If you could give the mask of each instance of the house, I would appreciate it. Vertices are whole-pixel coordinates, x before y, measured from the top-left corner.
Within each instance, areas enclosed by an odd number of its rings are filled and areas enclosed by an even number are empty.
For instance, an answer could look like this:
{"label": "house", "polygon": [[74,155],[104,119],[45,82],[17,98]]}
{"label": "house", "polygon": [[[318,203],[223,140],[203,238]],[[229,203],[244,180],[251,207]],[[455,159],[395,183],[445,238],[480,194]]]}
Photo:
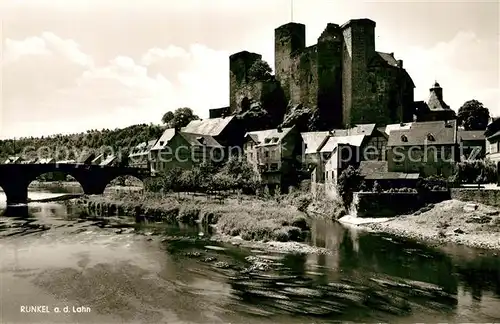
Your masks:
{"label": "house", "polygon": [[117,166],[119,162],[119,160],[117,156],[115,155],[109,155],[98,165],[103,166]]}
{"label": "house", "polygon": [[223,146],[229,147],[233,146],[238,147],[242,147],[242,140],[245,133],[244,129],[240,124],[238,120],[235,116],[230,116],[226,117],[222,117],[191,121],[187,126],[181,129],[182,132],[187,133],[210,136],[218,143]]}
{"label": "house", "polygon": [[173,128],[165,129],[165,131],[151,149],[151,170],[153,173],[164,172],[171,168],[177,167],[187,169],[205,162],[222,162],[226,157],[224,154],[224,147],[219,143],[212,136],[199,134],[194,134],[186,132]]}
{"label": "house", "polygon": [[21,157],[12,157],[12,156],[8,158],[7,159],[4,163],[5,164],[19,164],[23,162],[25,160]]}
{"label": "house", "polygon": [[103,154],[100,154],[96,156],[91,160],[91,164],[94,165],[99,165],[104,161],[106,157],[105,158],[105,154],[101,153]]}
{"label": "house", "polygon": [[153,140],[141,143],[134,147],[128,157],[129,159],[129,166],[150,169],[151,167],[151,150],[157,142],[157,139]]}
{"label": "house", "polygon": [[444,102],[443,97],[443,90],[439,83],[435,82],[435,84],[429,89],[430,93],[427,102],[421,101],[414,102],[416,106],[415,109],[415,118],[417,122],[436,121],[443,121],[456,119],[456,113]]}
{"label": "house", "polygon": [[500,118],[491,118],[491,119],[484,134],[486,139],[485,157],[494,162],[497,166],[500,161]]}
{"label": "house", "polygon": [[321,131],[319,132],[303,132],[300,134],[302,139],[303,147],[303,161],[304,168],[310,172],[315,169],[318,164],[320,160],[320,155],[318,151],[319,146],[324,143],[325,139],[330,136],[330,131]]}
{"label": "house", "polygon": [[391,131],[389,135],[387,157],[389,172],[418,173],[425,177],[441,175],[447,177],[453,175],[455,162],[459,160],[459,154],[457,145],[458,141],[458,132],[456,119],[449,121],[415,122],[408,129]]}
{"label": "house", "polygon": [[299,133],[295,127],[287,128],[280,128],[249,132],[245,134],[243,146],[246,158],[249,162],[259,174],[263,185],[267,187],[272,194],[279,187],[282,192],[287,192],[289,187],[295,184],[298,175],[297,171],[301,164],[302,139]]}
{"label": "house", "polygon": [[75,159],[76,163],[79,164],[84,164],[88,165],[92,164],[93,160],[96,159],[96,154],[93,152],[89,150],[85,150],[81,152],[80,152],[79,156]]}
{"label": "house", "polygon": [[333,133],[321,143],[317,150],[320,161],[313,170],[311,174],[311,190],[314,195],[318,194],[322,191],[331,196],[336,194],[336,186],[339,174],[350,165],[357,167],[361,159],[362,152],[362,148],[368,137],[363,135],[333,136]]}
{"label": "house", "polygon": [[56,162],[54,158],[43,158],[39,160],[36,162],[39,164],[51,164]]}
{"label": "house", "polygon": [[461,160],[471,160],[484,159],[486,152],[486,140],[485,131],[468,131],[460,129],[458,131],[458,142],[460,146],[460,154]]}

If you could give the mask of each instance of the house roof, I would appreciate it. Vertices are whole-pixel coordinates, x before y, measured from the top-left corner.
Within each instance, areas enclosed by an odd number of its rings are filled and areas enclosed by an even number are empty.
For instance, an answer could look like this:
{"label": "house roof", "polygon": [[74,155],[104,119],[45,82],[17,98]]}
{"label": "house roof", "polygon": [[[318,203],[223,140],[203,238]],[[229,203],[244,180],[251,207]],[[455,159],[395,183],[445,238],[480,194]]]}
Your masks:
{"label": "house roof", "polygon": [[394,58],[393,53],[391,53],[377,52],[378,55],[388,64],[392,66],[398,67],[398,63],[396,59]]}
{"label": "house roof", "polygon": [[218,136],[227,126],[232,120],[233,120],[234,116],[229,116],[227,117],[223,117],[208,119],[191,121],[187,126],[181,129],[182,132],[214,136]]}
{"label": "house roof", "polygon": [[282,138],[288,134],[292,128],[282,128],[280,132],[278,129],[272,129],[257,131],[248,132],[245,134],[245,138],[249,137],[257,144],[262,146],[269,145],[273,145],[281,142]]}
{"label": "house roof", "polygon": [[145,142],[143,142],[139,144],[132,149],[132,153],[128,156],[131,157],[145,155],[149,154],[149,152],[154,146],[158,140],[156,139]]}
{"label": "house roof", "polygon": [[388,171],[388,165],[387,161],[361,161],[359,167],[360,174],[363,176],[367,176],[371,174],[378,173],[383,173]]}
{"label": "house roof", "polygon": [[361,146],[366,136],[364,135],[355,135],[351,136],[333,136],[328,138],[322,146],[318,148],[318,151],[323,153],[326,152],[332,152],[336,149],[339,144],[348,144],[354,146]]}
{"label": "house roof", "polygon": [[407,179],[411,179],[416,180],[420,178],[420,174],[418,173],[412,173],[392,172],[375,172],[365,176],[364,178],[368,180],[388,180]]}
{"label": "house roof", "polygon": [[100,154],[96,156],[92,161],[92,163],[96,163],[103,158],[104,158],[104,154]]}
{"label": "house roof", "polygon": [[55,159],[53,158],[43,158],[37,161],[38,164],[44,164],[55,163]]}
{"label": "house roof", "polygon": [[372,123],[374,124],[358,124],[348,129],[333,129],[331,130],[332,136],[345,136],[362,135],[371,136],[376,128],[376,124]]}
{"label": "house roof", "polygon": [[400,130],[405,130],[410,129],[410,128],[412,124],[411,122],[407,123],[403,123],[393,124],[386,125],[383,131],[388,136],[390,135],[391,131]]}
{"label": "house roof", "polygon": [[[424,122],[416,122],[411,125],[410,129],[391,131],[388,140],[387,146],[409,146],[416,145],[414,146],[431,145],[450,145],[455,144],[457,139],[456,136],[457,135],[456,120],[446,122],[442,121]],[[432,135],[433,140],[429,139],[428,134]],[[445,127],[445,122],[448,126],[450,127]]]}
{"label": "house roof", "polygon": [[117,160],[117,157],[114,155],[110,155],[112,156],[109,156],[103,161],[98,165],[105,166],[106,166]]}
{"label": "house roof", "polygon": [[328,137],[329,133],[328,131],[324,131],[320,132],[305,132],[301,133],[301,136],[303,141],[305,145],[305,154],[309,154],[316,153],[319,146],[324,140]]}
{"label": "house roof", "polygon": [[222,147],[222,145],[217,142],[212,136],[207,135],[195,134],[183,132],[179,132],[179,136],[180,134],[190,145],[197,146],[218,147]]}
{"label": "house roof", "polygon": [[485,131],[474,131],[458,130],[458,136],[459,140],[464,141],[484,141],[486,137],[485,136]]}
{"label": "house roof", "polygon": [[163,133],[160,138],[159,138],[151,149],[152,150],[160,150],[165,148],[170,140],[173,138],[176,132],[175,128],[167,128]]}

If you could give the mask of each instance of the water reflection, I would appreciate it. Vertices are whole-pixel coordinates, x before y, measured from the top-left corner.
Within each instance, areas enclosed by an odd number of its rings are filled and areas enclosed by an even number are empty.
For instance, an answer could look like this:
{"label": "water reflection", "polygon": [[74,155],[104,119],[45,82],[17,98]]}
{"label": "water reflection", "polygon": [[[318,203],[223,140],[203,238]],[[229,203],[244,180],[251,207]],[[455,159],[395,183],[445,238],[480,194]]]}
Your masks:
{"label": "water reflection", "polygon": [[4,206],[2,211],[1,212],[0,216],[11,217],[28,218],[30,217],[28,205],[17,205],[15,206]]}
{"label": "water reflection", "polygon": [[[200,226],[171,226],[147,223],[137,225],[133,219],[129,234],[117,234],[94,219],[78,220],[78,212],[61,204],[43,203],[30,205],[20,210],[8,209],[16,217],[29,217],[16,226],[33,228],[33,236],[0,236],[2,293],[9,289],[9,305],[3,299],[0,304],[10,322],[28,322],[11,303],[41,303],[51,297],[54,304],[62,301],[85,303],[96,311],[87,318],[69,318],[65,322],[188,322],[291,323],[341,321],[370,322],[414,322],[430,321],[463,322],[472,321],[491,322],[500,317],[500,261],[498,257],[485,255],[473,250],[456,254],[428,248],[419,244],[382,235],[364,233],[327,221],[318,220],[313,223],[309,244],[328,249],[329,254],[270,253],[263,250],[253,250],[209,241],[210,229]],[[52,229],[35,232],[34,221],[50,225]],[[10,219],[0,217],[0,227]],[[153,241],[154,233],[160,238]]]}

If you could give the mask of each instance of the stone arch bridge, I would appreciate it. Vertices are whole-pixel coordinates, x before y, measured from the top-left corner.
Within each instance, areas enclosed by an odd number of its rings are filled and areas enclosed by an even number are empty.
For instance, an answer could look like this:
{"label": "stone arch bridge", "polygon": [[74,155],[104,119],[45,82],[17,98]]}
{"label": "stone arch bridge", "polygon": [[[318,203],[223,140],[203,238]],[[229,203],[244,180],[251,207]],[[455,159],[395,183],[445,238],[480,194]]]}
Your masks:
{"label": "stone arch bridge", "polygon": [[117,177],[127,175],[136,177],[142,181],[151,176],[150,170],[142,168],[118,167],[78,164],[0,164],[0,186],[3,190],[6,196],[8,205],[28,203],[28,188],[29,184],[42,174],[54,172],[59,172],[64,173],[73,177],[79,182],[83,189],[85,194],[102,194],[109,183]]}

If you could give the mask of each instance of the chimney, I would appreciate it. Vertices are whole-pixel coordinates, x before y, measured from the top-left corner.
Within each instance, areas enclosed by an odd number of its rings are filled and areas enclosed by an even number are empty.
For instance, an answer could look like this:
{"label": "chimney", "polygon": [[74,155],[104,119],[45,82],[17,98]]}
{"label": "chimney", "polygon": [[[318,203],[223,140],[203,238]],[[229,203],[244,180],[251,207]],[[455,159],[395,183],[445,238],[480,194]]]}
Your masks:
{"label": "chimney", "polygon": [[277,127],[277,132],[280,133],[282,132],[282,127],[280,126]]}
{"label": "chimney", "polygon": [[397,64],[398,68],[403,68],[403,60],[397,60]]}

